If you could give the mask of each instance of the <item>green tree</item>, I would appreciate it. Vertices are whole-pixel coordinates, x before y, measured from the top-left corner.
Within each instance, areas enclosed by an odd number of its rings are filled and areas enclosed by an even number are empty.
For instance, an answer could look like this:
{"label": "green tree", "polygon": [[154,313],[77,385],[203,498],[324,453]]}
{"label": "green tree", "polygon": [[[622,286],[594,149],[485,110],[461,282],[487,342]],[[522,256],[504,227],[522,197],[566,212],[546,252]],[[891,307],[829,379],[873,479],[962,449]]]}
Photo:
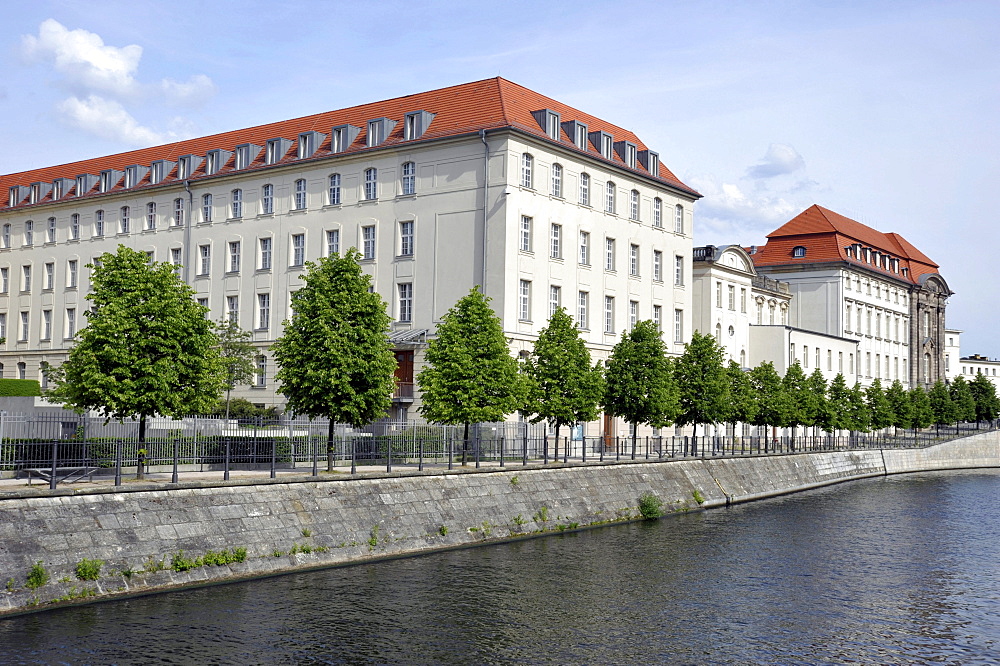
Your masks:
{"label": "green tree", "polygon": [[203,412],[217,400],[224,386],[218,343],[212,324],[206,317],[207,308],[196,303],[191,289],[176,274],[174,265],[164,262],[150,262],[145,254],[120,245],[115,253],[104,253],[96,264],[87,264],[92,270],[92,291],[87,297],[93,304],[85,314],[89,324],[78,332],[67,359],[58,369],[43,367],[54,385],[45,397],[79,412],[92,409],[109,420],[137,419],[139,423],[139,449],[144,448],[147,418],[153,415],[176,417]]}
{"label": "green tree", "polygon": [[378,293],[370,292],[371,278],[362,272],[358,260],[361,254],[352,249],[343,256],[324,257],[317,262],[307,262],[302,279],[305,285],[294,294],[292,319],[283,322],[284,332],[271,348],[279,369],[276,375],[278,391],[286,397],[288,410],[294,413],[329,419],[327,438],[327,467],[332,471],[335,423],[345,423],[358,428],[386,414],[391,403],[396,363],[387,338],[390,321],[384,303]]}
{"label": "green tree", "polygon": [[665,354],[666,348],[655,325],[650,321],[639,321],[614,347],[608,361],[605,373],[605,390],[602,405],[606,413],[622,418],[632,426],[632,446],[635,451],[637,424],[647,424],[654,427],[663,427],[675,421],[679,412],[679,403],[676,388],[673,382],[671,365]]}
{"label": "green tree", "polygon": [[960,374],[954,378],[950,386],[949,390],[955,409],[955,420],[966,422],[976,420],[976,400],[968,382]]}
{"label": "green tree", "polygon": [[910,390],[909,394],[912,407],[913,420],[912,422],[914,429],[920,429],[927,428],[934,423],[934,413],[928,393],[919,385]]}
{"label": "green tree", "polygon": [[973,381],[969,383],[969,387],[973,395],[976,406],[976,421],[991,421],[997,418],[998,412],[1000,412],[1000,402],[997,397],[995,385],[981,372],[977,372],[977,374]]}
{"label": "green tree", "polygon": [[214,324],[219,341],[219,355],[222,363],[223,379],[226,388],[225,409],[225,419],[230,419],[230,409],[231,391],[238,385],[248,384],[252,382],[255,374],[254,358],[257,352],[251,341],[252,336],[251,332],[243,330],[234,318],[225,318]]}
{"label": "green tree", "polygon": [[469,427],[471,423],[500,421],[507,415],[523,407],[525,394],[524,385],[516,360],[512,357],[499,319],[488,304],[490,300],[475,287],[446,313],[437,329],[436,336],[429,344],[425,358],[426,364],[417,377],[423,399],[421,413],[431,422],[464,425],[463,465],[467,459]]}
{"label": "green tree", "polygon": [[771,362],[764,362],[751,370],[750,375],[750,380],[757,397],[758,410],[752,422],[757,426],[769,426],[774,428],[782,426],[789,420],[789,415],[793,413],[794,407],[790,398],[784,390],[781,377],[777,372]]}
{"label": "green tree", "polygon": [[678,394],[679,410],[676,423],[681,426],[693,424],[694,428],[692,433],[695,437],[697,424],[715,424],[725,420],[729,411],[729,380],[723,364],[724,352],[713,336],[694,331],[690,342],[686,345],[684,353],[673,364],[673,379]]}
{"label": "green tree", "polygon": [[857,432],[868,432],[872,426],[871,413],[866,401],[865,393],[860,384],[856,383],[852,389],[848,392],[845,412],[847,416],[848,429]]}
{"label": "green tree", "polygon": [[796,361],[788,369],[782,380],[782,387],[789,400],[790,408],[786,415],[786,421],[780,425],[793,428],[793,438],[798,425],[808,425],[809,397],[805,387],[806,377],[800,364]]}
{"label": "green tree", "polygon": [[956,409],[948,389],[942,381],[938,380],[931,389],[928,395],[933,416],[933,423],[939,427],[942,425],[953,423],[956,418]]}
{"label": "green tree", "polygon": [[729,409],[725,420],[733,425],[735,431],[736,423],[751,424],[756,417],[759,407],[756,394],[749,373],[744,371],[740,365],[731,359],[726,369],[729,386]]}
{"label": "green tree", "polygon": [[853,430],[853,421],[849,412],[849,398],[851,391],[846,385],[846,381],[842,373],[838,373],[829,385],[827,392],[827,402],[829,410],[828,429],[834,432],[842,430]]}
{"label": "green tree", "polygon": [[893,417],[891,425],[896,429],[906,429],[912,427],[914,418],[913,409],[913,405],[910,397],[899,380],[895,380],[885,392],[885,397],[890,406]]}
{"label": "green tree", "polygon": [[550,317],[547,327],[542,330],[533,346],[533,351],[522,368],[527,379],[526,385],[527,395],[525,412],[533,415],[532,422],[545,420],[555,426],[557,458],[560,427],[580,421],[591,421],[598,418],[600,401],[603,394],[603,378],[600,365],[592,366],[590,354],[581,338],[572,318],[563,308],[559,308]]}
{"label": "green tree", "polygon": [[806,424],[812,427],[817,427],[829,432],[831,416],[827,395],[828,386],[820,368],[816,368],[806,379],[804,385],[804,394],[802,405]]}
{"label": "green tree", "polygon": [[873,430],[881,430],[888,427],[893,424],[894,418],[891,405],[887,399],[884,392],[879,378],[875,378],[872,383],[865,391],[865,400],[867,405],[870,418],[870,424]]}

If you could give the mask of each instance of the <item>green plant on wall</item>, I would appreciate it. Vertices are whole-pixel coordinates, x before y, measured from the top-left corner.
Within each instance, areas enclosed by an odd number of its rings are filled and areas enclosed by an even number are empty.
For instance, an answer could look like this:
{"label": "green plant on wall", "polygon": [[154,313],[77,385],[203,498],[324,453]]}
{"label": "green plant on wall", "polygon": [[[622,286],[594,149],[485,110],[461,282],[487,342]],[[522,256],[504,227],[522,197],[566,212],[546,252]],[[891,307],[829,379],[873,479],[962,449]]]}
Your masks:
{"label": "green plant on wall", "polygon": [[661,499],[652,492],[647,491],[640,495],[638,505],[639,511],[643,518],[650,520],[660,518],[663,514],[663,503]]}
{"label": "green plant on wall", "polygon": [[33,590],[46,585],[49,581],[50,577],[48,572],[40,559],[30,570],[27,577],[26,587]]}
{"label": "green plant on wall", "polygon": [[102,560],[91,559],[83,558],[76,566],[75,571],[76,577],[81,580],[99,580],[101,569],[104,563]]}

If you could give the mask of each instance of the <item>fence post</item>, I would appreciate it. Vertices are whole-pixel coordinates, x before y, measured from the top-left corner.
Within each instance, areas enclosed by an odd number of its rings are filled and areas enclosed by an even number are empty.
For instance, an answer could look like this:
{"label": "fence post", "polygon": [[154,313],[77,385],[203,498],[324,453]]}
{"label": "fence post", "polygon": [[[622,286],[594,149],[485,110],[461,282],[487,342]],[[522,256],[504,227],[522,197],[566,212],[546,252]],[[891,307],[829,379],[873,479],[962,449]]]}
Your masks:
{"label": "fence post", "polygon": [[584,426],[581,426],[581,452],[582,462],[586,463],[587,459],[586,458],[586,436],[582,430]]}
{"label": "fence post", "polygon": [[176,484],[179,482],[178,473],[178,459],[179,437],[175,436],[173,439],[173,461],[171,483]]}
{"label": "fence post", "polygon": [[318,469],[318,458],[317,445],[315,439],[311,435],[311,422],[308,431],[308,437],[312,445],[312,477],[318,477],[319,474]]}
{"label": "fence post", "polygon": [[570,435],[564,445],[563,450],[563,462],[568,464],[569,448],[571,445],[572,439],[572,435]]}
{"label": "fence post", "polygon": [[58,440],[53,439],[52,446],[51,472],[50,481],[50,490],[55,490],[57,486],[57,478],[56,474],[57,466],[57,454]]}
{"label": "fence post", "polygon": [[505,465],[504,457],[505,453],[505,438],[506,426],[504,426],[504,434],[501,435],[500,440],[500,454],[499,465],[501,468],[506,466]]}
{"label": "fence post", "polygon": [[453,440],[451,437],[447,437],[448,461],[448,469],[449,471],[453,470],[454,466],[453,445]]}
{"label": "fence post", "polygon": [[528,457],[528,425],[525,421],[524,425],[523,438],[523,449],[522,466],[526,466]]}
{"label": "fence post", "polygon": [[423,471],[423,450],[424,440],[422,436],[418,440],[418,471]]}
{"label": "fence post", "polygon": [[116,437],[115,450],[115,458],[116,456],[115,465],[116,467],[114,485],[119,488],[122,484],[121,467],[121,439]]}
{"label": "fence post", "polygon": [[270,478],[273,479],[276,477],[276,456],[277,438],[273,436],[269,439],[271,439],[271,449],[270,474]]}
{"label": "fence post", "polygon": [[547,431],[543,435],[543,464],[548,464],[548,444]]}
{"label": "fence post", "polygon": [[224,480],[230,480],[230,468],[231,446],[231,435],[227,435],[225,441],[224,468]]}
{"label": "fence post", "polygon": [[351,436],[351,474],[354,475],[357,473],[356,466],[356,437]]}

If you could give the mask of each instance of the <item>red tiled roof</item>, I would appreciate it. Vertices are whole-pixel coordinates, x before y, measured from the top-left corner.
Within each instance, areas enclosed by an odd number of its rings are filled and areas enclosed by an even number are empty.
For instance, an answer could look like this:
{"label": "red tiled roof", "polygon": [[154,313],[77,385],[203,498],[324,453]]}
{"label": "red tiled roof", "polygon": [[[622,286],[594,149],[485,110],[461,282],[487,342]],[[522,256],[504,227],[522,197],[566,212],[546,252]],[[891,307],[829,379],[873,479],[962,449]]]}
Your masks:
{"label": "red tiled roof", "polygon": [[[212,148],[233,151],[236,146],[248,143],[264,146],[267,140],[277,138],[291,139],[293,144],[280,164],[296,163],[297,140],[300,134],[313,130],[325,134],[327,138],[314,154],[314,159],[330,156],[330,133],[332,127],[349,124],[362,129],[356,139],[342,154],[349,154],[407,143],[403,135],[405,114],[417,111],[427,111],[436,115],[418,141],[456,136],[490,129],[511,128],[551,141],[530,112],[547,109],[559,112],[563,122],[577,120],[587,125],[589,131],[603,131],[611,134],[616,142],[624,140],[635,144],[640,152],[647,148],[633,133],[501,78],[489,79],[318,114],[70,163],[0,176],[0,203],[6,207],[8,189],[14,185],[26,186],[36,182],[51,182],[58,178],[72,179],[81,174],[97,174],[106,169],[122,170],[131,165],[149,166],[155,160],[177,161],[178,157],[189,154],[203,156]],[[383,117],[395,120],[397,125],[378,148],[366,147],[367,121]],[[646,175],[651,175],[694,196],[701,195],[680,181],[661,161],[658,174],[648,174],[638,162],[634,171]],[[562,130],[560,144],[565,148],[577,150],[571,138]],[[586,152],[591,158],[604,159],[589,141]],[[612,163],[621,168],[627,168],[619,155],[614,153]],[[249,169],[263,167],[263,151]],[[232,157],[218,175],[233,171]],[[191,177],[204,176],[204,163]],[[172,173],[164,182],[173,181],[176,174]],[[139,186],[150,184],[147,177]],[[48,196],[38,203],[50,201]]]}
{"label": "red tiled roof", "polygon": [[[865,267],[916,284],[922,275],[938,272],[939,266],[897,233],[882,233],[856,221],[817,205],[813,205],[768,235],[768,243],[751,256],[756,266],[773,266],[842,261]],[[897,274],[853,256],[847,257],[846,248],[856,244],[872,249],[900,260],[901,272]],[[798,246],[806,247],[805,257],[793,257],[793,249]],[[902,274],[902,268],[908,268],[906,278]]]}

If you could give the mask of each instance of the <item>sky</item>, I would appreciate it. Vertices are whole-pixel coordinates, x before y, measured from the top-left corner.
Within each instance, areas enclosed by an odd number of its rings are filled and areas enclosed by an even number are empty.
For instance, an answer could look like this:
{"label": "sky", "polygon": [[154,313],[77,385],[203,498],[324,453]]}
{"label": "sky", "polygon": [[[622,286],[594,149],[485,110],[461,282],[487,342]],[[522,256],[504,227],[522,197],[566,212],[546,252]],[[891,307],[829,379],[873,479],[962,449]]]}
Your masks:
{"label": "sky", "polygon": [[0,32],[0,173],[15,172],[346,107],[499,75],[635,132],[676,175],[705,195],[695,206],[695,244],[765,244],[767,234],[815,202],[882,231],[900,233],[936,262],[955,294],[948,303],[947,326],[963,330],[961,353],[1000,357],[999,231],[990,221],[1000,205],[1000,2],[843,1],[477,2],[256,2],[42,1],[5,6]]}

